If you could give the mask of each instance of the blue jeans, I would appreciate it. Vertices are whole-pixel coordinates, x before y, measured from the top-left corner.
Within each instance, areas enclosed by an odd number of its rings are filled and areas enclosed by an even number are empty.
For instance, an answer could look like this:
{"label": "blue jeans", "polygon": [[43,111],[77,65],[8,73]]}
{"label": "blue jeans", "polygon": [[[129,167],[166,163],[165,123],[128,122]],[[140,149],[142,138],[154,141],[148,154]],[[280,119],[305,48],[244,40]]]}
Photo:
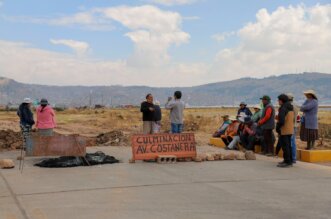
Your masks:
{"label": "blue jeans", "polygon": [[179,124],[171,123],[171,132],[174,133],[181,133],[183,129],[183,124]]}
{"label": "blue jeans", "polygon": [[295,162],[296,160],[296,132],[297,128],[295,126],[294,131],[294,132],[292,136],[291,137],[291,143],[292,157],[292,161]]}

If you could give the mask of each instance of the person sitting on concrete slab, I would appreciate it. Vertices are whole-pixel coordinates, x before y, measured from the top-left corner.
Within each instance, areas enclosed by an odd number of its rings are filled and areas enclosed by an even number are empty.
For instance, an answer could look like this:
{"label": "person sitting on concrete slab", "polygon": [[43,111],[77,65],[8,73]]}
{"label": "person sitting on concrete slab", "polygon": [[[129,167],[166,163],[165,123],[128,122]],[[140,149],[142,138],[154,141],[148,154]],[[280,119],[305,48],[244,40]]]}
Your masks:
{"label": "person sitting on concrete slab", "polygon": [[256,142],[256,133],[257,125],[250,117],[246,117],[245,119],[243,132],[242,133],[240,136],[240,140],[242,144],[242,145],[246,150],[250,150],[254,151],[254,147]]}
{"label": "person sitting on concrete slab", "polygon": [[226,146],[228,146],[233,139],[233,137],[237,135],[238,128],[240,124],[236,117],[232,116],[228,118],[231,122],[227,128],[224,134],[222,136],[221,134],[221,139],[222,139]]}
{"label": "person sitting on concrete slab", "polygon": [[243,132],[245,124],[244,123],[244,117],[240,117],[237,119],[238,125],[237,131],[236,133],[232,138],[228,137],[229,145],[228,145],[224,148],[227,150],[235,150],[239,149],[239,145],[237,144],[241,143],[240,138]]}
{"label": "person sitting on concrete slab", "polygon": [[225,115],[221,117],[223,118],[223,122],[219,129],[216,131],[215,132],[213,135],[213,137],[219,137],[224,134],[225,134],[225,132],[228,127],[231,123],[231,120],[229,119],[229,115]]}

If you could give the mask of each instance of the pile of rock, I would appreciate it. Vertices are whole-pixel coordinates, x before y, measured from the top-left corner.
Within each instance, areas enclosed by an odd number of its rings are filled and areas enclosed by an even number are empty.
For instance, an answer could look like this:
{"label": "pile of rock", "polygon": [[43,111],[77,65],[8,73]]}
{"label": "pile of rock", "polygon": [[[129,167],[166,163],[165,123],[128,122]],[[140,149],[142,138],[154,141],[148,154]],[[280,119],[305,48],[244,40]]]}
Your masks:
{"label": "pile of rock", "polygon": [[101,146],[125,146],[129,145],[129,137],[122,132],[124,131],[110,131],[112,132],[103,133],[97,136],[96,139],[96,144]]}
{"label": "pile of rock", "polygon": [[198,131],[199,129],[199,124],[197,122],[193,121],[188,121],[190,122],[185,122],[184,127],[184,131]]}
{"label": "pile of rock", "polygon": [[22,136],[20,132],[16,132],[11,130],[0,130],[0,149],[18,149],[22,147],[23,143]]}
{"label": "pile of rock", "polygon": [[217,153],[212,154],[208,153],[204,154],[200,154],[193,160],[196,162],[210,161],[227,160],[256,160],[256,157],[254,152],[250,151],[246,151],[245,153],[241,152],[237,153],[231,153],[227,154]]}

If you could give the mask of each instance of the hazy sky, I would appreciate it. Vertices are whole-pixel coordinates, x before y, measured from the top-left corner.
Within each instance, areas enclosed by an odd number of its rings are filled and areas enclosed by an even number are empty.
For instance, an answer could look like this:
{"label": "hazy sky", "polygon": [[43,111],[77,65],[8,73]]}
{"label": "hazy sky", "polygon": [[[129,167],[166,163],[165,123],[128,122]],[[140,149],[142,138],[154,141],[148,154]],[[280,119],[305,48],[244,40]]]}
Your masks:
{"label": "hazy sky", "polygon": [[58,0],[49,1],[43,0],[0,0],[0,76],[12,78],[21,82],[58,85],[114,85],[187,86],[236,79],[243,77],[259,77],[309,71],[331,73],[331,0],[318,1],[252,0],[138,0],[134,1],[118,0],[82,0],[78,1]]}

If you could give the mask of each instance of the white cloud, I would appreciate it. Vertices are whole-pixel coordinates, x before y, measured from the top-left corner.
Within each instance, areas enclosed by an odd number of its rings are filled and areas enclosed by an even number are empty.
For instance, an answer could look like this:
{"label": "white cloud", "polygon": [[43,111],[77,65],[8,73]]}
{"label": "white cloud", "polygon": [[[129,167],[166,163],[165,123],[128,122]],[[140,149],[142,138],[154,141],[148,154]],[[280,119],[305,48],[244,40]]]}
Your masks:
{"label": "white cloud", "polygon": [[198,0],[147,0],[148,2],[164,5],[169,6],[176,5],[180,5],[191,4],[197,1]]}
{"label": "white cloud", "polygon": [[207,72],[208,66],[203,63],[172,63],[162,68],[154,67],[144,68],[134,67],[128,64],[126,60],[96,60],[89,58],[83,58],[76,56],[34,48],[29,44],[4,41],[0,41],[0,75],[17,80],[21,82],[51,85],[112,85],[116,84],[127,85],[175,86],[188,86],[194,84],[201,84],[205,78]]}
{"label": "white cloud", "polygon": [[[271,13],[264,9],[259,10],[256,16],[256,21],[249,23],[238,31],[240,42],[237,47],[223,49],[217,54],[214,67],[215,74],[212,75],[213,80],[226,80],[248,76],[259,77],[304,71],[309,71],[330,72],[331,66],[331,4],[327,5],[318,5],[311,7],[306,7],[303,5],[284,7],[280,7]],[[216,72],[221,72],[221,74],[216,74]]]}
{"label": "white cloud", "polygon": [[159,66],[168,63],[170,59],[167,50],[173,44],[178,45],[188,42],[190,38],[189,34],[181,30],[182,17],[179,13],[168,11],[163,11],[156,7],[148,5],[134,7],[122,6],[118,7],[94,9],[94,13],[102,13],[105,17],[120,23],[131,30],[131,31],[124,35],[128,37],[135,43],[135,52],[129,61],[132,65],[139,66]]}
{"label": "white cloud", "polygon": [[224,41],[225,39],[226,41],[226,38],[230,37],[236,34],[233,30],[232,32],[228,32],[220,33],[212,35],[212,38],[217,41],[220,42]]}
{"label": "white cloud", "polygon": [[68,39],[57,39],[59,40],[54,39],[50,39],[50,41],[52,44],[59,45],[63,45],[68,47],[75,51],[77,55],[81,56],[86,54],[88,52],[89,48],[89,44],[85,42],[81,41],[77,41]]}

